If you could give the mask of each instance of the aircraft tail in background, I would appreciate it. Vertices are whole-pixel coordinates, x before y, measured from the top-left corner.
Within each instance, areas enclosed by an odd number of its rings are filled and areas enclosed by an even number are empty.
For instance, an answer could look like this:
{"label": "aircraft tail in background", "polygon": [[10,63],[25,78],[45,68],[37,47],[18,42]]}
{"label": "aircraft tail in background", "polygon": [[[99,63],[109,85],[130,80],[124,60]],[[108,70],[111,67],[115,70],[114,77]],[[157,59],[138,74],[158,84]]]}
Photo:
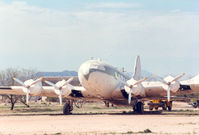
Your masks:
{"label": "aircraft tail in background", "polygon": [[141,67],[140,56],[137,56],[136,59],[135,63],[134,72],[133,78],[136,80],[140,80],[141,78]]}

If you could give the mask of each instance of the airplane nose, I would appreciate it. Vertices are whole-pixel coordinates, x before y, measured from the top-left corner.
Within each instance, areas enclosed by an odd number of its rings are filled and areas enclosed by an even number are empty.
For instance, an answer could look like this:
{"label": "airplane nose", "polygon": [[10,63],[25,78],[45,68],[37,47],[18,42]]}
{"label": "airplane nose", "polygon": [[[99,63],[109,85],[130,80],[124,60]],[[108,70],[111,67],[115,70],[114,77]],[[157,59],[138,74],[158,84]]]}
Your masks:
{"label": "airplane nose", "polygon": [[100,66],[100,65],[99,61],[94,60],[90,60],[86,62],[81,65],[79,69],[78,74],[80,82],[82,81],[80,80],[86,79],[88,82],[89,77],[91,73],[99,70],[104,70],[104,68]]}
{"label": "airplane nose", "polygon": [[[88,61],[82,64],[80,67],[78,71],[78,77],[79,77],[79,80],[82,85],[83,81],[85,82],[86,81],[85,79],[87,78],[85,76],[87,76],[89,73],[90,72],[91,63]],[[84,81],[85,80],[85,81]]]}
{"label": "airplane nose", "polygon": [[84,75],[83,76],[88,74],[89,72],[90,67],[90,63],[88,62],[86,62],[82,64],[79,69],[78,74]]}

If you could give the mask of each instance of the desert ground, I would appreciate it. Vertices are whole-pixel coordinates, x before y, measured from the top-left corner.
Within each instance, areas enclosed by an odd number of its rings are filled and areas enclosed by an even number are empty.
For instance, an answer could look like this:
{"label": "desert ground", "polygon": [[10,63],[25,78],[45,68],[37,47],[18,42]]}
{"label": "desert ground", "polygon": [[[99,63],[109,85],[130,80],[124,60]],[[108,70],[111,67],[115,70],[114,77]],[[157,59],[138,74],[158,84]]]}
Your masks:
{"label": "desert ground", "polygon": [[22,107],[21,105],[17,105],[14,111],[10,111],[8,105],[0,105],[0,135],[30,135],[57,135],[72,134],[79,135],[81,134],[86,135],[90,135],[94,134],[99,135],[135,134],[137,135],[139,134],[146,135],[144,134],[155,135],[186,135],[199,134],[199,108],[193,108],[186,103],[178,102],[174,102],[173,112],[164,111],[164,112],[157,111],[151,112],[146,108],[145,113],[141,115],[132,113],[131,108],[119,107],[114,107],[106,108],[103,103],[93,103],[85,104],[81,109],[74,108],[73,114],[69,115],[62,115],[61,108],[58,104],[33,105],[29,108]]}

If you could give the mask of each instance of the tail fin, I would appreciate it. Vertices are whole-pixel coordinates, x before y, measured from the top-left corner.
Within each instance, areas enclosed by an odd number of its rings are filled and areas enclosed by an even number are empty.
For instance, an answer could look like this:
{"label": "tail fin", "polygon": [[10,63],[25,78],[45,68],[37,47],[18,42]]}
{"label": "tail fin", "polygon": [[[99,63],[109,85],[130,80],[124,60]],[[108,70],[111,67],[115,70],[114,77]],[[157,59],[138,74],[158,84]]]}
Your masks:
{"label": "tail fin", "polygon": [[135,63],[134,72],[133,78],[136,80],[140,80],[141,78],[141,67],[140,56],[137,56]]}

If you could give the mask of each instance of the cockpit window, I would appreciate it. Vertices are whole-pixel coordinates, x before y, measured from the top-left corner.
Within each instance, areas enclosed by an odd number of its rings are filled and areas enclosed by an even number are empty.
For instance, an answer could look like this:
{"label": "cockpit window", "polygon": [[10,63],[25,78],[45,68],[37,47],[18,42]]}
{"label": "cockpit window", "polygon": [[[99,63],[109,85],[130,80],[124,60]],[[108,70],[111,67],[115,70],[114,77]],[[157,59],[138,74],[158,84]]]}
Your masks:
{"label": "cockpit window", "polygon": [[95,63],[91,65],[90,68],[91,69],[96,69],[100,70],[105,71],[105,70],[104,66],[97,63]]}

